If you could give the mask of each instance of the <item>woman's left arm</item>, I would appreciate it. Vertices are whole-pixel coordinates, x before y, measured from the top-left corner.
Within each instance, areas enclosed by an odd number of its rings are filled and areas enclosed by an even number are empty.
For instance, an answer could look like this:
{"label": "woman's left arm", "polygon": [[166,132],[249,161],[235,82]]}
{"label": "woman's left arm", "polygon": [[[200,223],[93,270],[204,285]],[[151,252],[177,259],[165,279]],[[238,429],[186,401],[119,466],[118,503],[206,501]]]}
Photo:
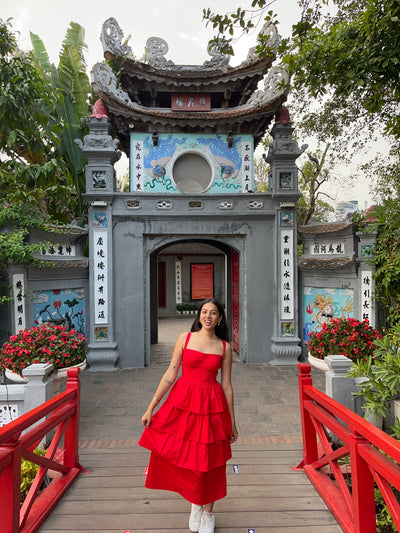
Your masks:
{"label": "woman's left arm", "polygon": [[221,370],[221,383],[227,402],[229,411],[231,418],[232,429],[232,433],[230,437],[230,442],[233,443],[237,441],[238,436],[238,432],[236,427],[234,409],[233,389],[231,381],[232,361],[232,348],[230,343],[226,343],[226,350],[223,358]]}

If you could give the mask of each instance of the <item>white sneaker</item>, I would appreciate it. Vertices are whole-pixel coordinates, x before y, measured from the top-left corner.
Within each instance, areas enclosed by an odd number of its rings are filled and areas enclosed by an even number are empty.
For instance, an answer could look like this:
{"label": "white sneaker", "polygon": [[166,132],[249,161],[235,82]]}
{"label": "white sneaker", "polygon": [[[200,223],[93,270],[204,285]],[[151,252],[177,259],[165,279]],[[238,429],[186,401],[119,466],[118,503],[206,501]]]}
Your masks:
{"label": "white sneaker", "polygon": [[214,533],[215,523],[215,518],[214,514],[210,513],[203,513],[201,519],[200,527],[199,529],[199,533]]}
{"label": "white sneaker", "polygon": [[204,508],[204,506],[200,506],[198,505],[192,504],[190,517],[189,520],[189,527],[190,531],[194,532],[198,532],[200,527],[201,518],[203,514]]}

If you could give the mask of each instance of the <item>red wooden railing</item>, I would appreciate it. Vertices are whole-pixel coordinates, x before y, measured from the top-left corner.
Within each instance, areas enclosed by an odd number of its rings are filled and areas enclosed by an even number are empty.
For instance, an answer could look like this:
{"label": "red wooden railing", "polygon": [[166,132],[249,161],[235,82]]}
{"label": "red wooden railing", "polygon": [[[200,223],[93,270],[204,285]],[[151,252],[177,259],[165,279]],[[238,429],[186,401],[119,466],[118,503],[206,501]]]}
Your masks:
{"label": "red wooden railing", "polygon": [[[79,463],[78,451],[79,441],[79,424],[80,392],[79,369],[73,368],[67,371],[68,379],[65,391],[10,423],[0,429],[0,533],[32,533],[36,532],[57,504],[65,492],[83,469]],[[20,506],[21,459],[24,458],[37,464],[39,468],[33,483],[21,507]],[[55,433],[43,457],[32,452],[45,436],[55,428]],[[56,473],[49,485],[43,489],[43,482],[49,469]]]}
{"label": "red wooden railing", "polygon": [[[354,533],[376,533],[374,485],[375,481],[387,505],[397,529],[400,530],[400,506],[392,489],[400,490],[400,468],[396,463],[400,462],[400,443],[353,412],[312,386],[311,367],[307,364],[299,364],[299,385],[303,443],[303,459],[296,469],[303,469],[344,531]],[[351,477],[351,491],[346,481],[346,475],[341,467],[341,460],[348,455],[350,459]],[[333,445],[327,430],[338,438],[337,450]]]}

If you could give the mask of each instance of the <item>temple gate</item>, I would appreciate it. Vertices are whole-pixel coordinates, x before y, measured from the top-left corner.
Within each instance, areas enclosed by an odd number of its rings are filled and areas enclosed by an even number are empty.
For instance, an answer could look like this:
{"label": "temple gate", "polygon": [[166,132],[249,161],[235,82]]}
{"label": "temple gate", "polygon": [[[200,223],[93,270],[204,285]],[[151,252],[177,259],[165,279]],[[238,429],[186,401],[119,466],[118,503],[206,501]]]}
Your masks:
{"label": "temple gate", "polygon": [[[93,66],[93,86],[99,98],[89,123],[89,132],[81,146],[88,159],[86,174],[87,199],[89,203],[90,265],[90,336],[88,360],[93,370],[143,366],[150,363],[150,345],[157,341],[158,315],[176,313],[178,308],[194,306],[207,296],[215,296],[224,303],[233,336],[233,346],[242,361],[278,364],[296,364],[300,351],[297,313],[296,222],[295,203],[298,199],[296,158],[302,153],[292,135],[293,128],[284,106],[288,87],[287,73],[273,66],[274,56],[259,59],[252,48],[246,60],[237,67],[229,66],[229,58],[209,49],[211,59],[202,65],[176,65],[165,57],[168,51],[167,42],[154,37],[147,40],[148,62],[135,61],[115,18],[104,22],[101,36],[106,60]],[[254,193],[253,151],[274,119],[272,141],[266,158],[270,164],[269,193]],[[130,192],[117,191],[114,166],[119,156],[122,149],[130,159]],[[273,49],[277,44],[277,29],[272,25],[263,29]],[[264,79],[264,90],[258,89],[258,83]],[[113,68],[119,71],[118,80]]]}

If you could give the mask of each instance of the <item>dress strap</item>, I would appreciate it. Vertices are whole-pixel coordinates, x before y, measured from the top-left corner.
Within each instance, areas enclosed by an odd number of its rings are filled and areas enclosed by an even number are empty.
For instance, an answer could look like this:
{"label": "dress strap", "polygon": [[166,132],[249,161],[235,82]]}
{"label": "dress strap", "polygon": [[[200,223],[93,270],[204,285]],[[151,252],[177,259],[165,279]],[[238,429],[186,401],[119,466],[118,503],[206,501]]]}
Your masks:
{"label": "dress strap", "polygon": [[223,355],[222,353],[223,357],[225,355],[226,345],[226,341],[223,340],[222,343],[223,341]]}
{"label": "dress strap", "polygon": [[188,332],[188,335],[187,335],[184,347],[184,349],[186,349],[191,336],[191,332]]}

